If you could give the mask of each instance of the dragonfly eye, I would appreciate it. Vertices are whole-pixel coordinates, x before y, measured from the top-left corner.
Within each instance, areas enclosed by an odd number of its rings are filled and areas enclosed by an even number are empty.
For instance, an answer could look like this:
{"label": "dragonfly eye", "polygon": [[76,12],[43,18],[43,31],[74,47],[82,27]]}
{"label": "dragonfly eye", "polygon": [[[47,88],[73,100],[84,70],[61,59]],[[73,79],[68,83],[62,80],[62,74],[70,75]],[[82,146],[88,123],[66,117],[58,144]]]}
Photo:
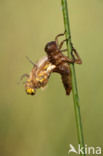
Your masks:
{"label": "dragonfly eye", "polygon": [[36,92],[37,91],[32,88],[28,88],[27,90],[26,88],[26,93],[30,95],[35,95]]}

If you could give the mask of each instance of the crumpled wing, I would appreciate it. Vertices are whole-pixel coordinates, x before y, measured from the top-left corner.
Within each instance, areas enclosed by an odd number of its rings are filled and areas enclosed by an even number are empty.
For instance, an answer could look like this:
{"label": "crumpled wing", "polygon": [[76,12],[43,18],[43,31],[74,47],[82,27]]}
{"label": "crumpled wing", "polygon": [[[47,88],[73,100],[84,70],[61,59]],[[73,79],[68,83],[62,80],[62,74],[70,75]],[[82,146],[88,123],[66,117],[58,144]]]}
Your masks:
{"label": "crumpled wing", "polygon": [[32,73],[32,78],[34,86],[37,88],[45,87],[48,82],[50,76],[53,71],[56,67],[56,66],[50,63],[47,57],[43,57],[37,64],[37,68],[35,71],[35,68],[33,68]]}

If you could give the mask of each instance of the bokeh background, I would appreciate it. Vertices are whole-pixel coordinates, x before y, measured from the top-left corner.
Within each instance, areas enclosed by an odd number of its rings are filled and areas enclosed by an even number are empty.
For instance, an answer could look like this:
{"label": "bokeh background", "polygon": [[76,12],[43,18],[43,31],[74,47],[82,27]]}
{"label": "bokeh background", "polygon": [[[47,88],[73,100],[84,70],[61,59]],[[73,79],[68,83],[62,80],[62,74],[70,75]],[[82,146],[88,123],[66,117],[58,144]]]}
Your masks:
{"label": "bokeh background", "polygon": [[[1,19],[0,26],[0,156],[68,156],[69,144],[74,145],[77,149],[77,137],[72,94],[68,97],[66,95],[59,75],[53,74],[50,79],[47,88],[43,91],[39,89],[36,95],[31,97],[31,96],[26,95],[23,84],[17,85],[18,80],[23,73],[29,73],[33,66],[26,60],[25,56],[29,56],[34,62],[38,61],[41,57],[45,55],[44,51],[44,47],[47,42],[53,40],[58,33],[64,32],[63,20],[60,0],[55,1],[41,0],[0,0],[0,15]],[[72,37],[73,42],[83,61],[83,65],[76,65],[76,69],[79,92],[82,118],[85,142],[89,146],[103,146],[103,67],[103,0],[77,0],[79,1],[69,0],[70,21]],[[71,153],[71,156],[76,155]]]}

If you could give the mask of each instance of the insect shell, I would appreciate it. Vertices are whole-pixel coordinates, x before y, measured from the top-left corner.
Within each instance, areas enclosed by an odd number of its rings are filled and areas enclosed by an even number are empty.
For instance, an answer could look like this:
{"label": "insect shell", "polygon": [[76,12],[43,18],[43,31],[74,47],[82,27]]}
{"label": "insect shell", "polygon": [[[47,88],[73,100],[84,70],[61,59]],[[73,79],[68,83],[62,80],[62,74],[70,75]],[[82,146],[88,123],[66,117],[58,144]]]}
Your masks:
{"label": "insect shell", "polygon": [[64,56],[59,50],[55,41],[53,41],[48,43],[47,44],[45,48],[45,50],[48,56],[49,61],[57,67],[54,69],[54,72],[56,72],[60,74],[61,76],[62,82],[64,86],[66,93],[66,95],[69,95],[72,89],[72,83],[71,78],[70,65],[69,65],[67,60],[69,59]]}
{"label": "insect shell", "polygon": [[[45,51],[48,57],[48,59],[52,64],[56,66],[56,69],[55,67],[54,72],[56,72],[60,74],[61,76],[62,81],[65,89],[66,90],[66,94],[69,95],[72,89],[71,74],[70,68],[70,64],[73,63],[81,64],[82,62],[77,52],[74,48],[72,44],[71,43],[72,47],[72,51],[74,51],[75,55],[72,53],[73,57],[73,59],[69,59],[67,56],[63,55],[62,51],[63,52],[68,50],[67,49],[61,50],[62,47],[65,41],[67,41],[66,39],[64,40],[59,44],[58,43],[58,38],[59,36],[63,36],[65,34],[60,34],[56,36],[54,41],[48,42],[45,47]],[[76,58],[75,56],[76,54]]]}
{"label": "insect shell", "polygon": [[45,48],[46,53],[47,51],[49,61],[53,64],[56,65],[56,69],[55,67],[54,72],[56,72],[60,74],[61,76],[62,82],[64,86],[66,93],[66,95],[69,95],[72,89],[72,84],[71,77],[70,66],[61,52],[57,51],[57,47],[56,42],[51,42],[47,44]]}
{"label": "insect shell", "polygon": [[43,87],[45,87],[48,82],[50,75],[55,68],[56,66],[51,64],[50,62],[49,62],[47,57],[43,57],[38,63],[34,65],[30,74],[28,75],[27,73],[27,76],[25,74],[23,75],[27,77],[27,79],[27,80],[25,84],[25,89],[26,93],[30,95],[34,95],[35,94],[37,89]]}

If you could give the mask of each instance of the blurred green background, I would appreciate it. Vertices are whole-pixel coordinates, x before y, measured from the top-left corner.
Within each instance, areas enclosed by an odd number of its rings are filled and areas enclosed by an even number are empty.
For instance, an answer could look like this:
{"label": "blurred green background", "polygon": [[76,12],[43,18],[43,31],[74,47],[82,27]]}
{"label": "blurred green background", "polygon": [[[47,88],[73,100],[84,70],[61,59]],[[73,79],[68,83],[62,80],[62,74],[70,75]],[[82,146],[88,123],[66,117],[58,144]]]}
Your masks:
{"label": "blurred green background", "polygon": [[[77,149],[77,137],[74,112],[74,108],[72,98],[72,93],[68,98],[65,94],[65,91],[61,82],[60,76],[56,74],[52,75],[49,81],[48,86],[44,91],[38,90],[36,96],[30,96],[26,95],[23,85],[16,85],[21,75],[26,72],[29,73],[33,66],[26,60],[25,56],[29,56],[35,63],[38,59],[45,55],[44,51],[44,47],[47,42],[53,40],[56,35],[64,31],[63,19],[60,0],[55,1],[55,0],[50,1],[46,0],[0,0],[0,15],[1,19],[0,26],[0,89],[0,156],[68,156],[69,144],[73,144]],[[83,61],[83,65],[76,65],[76,69],[79,92],[82,118],[84,131],[85,143],[89,146],[102,146],[103,144],[103,87],[102,83],[103,77],[103,0],[77,0],[79,1],[69,0],[70,21],[72,37],[73,42]],[[76,155],[71,153],[71,156]]]}

